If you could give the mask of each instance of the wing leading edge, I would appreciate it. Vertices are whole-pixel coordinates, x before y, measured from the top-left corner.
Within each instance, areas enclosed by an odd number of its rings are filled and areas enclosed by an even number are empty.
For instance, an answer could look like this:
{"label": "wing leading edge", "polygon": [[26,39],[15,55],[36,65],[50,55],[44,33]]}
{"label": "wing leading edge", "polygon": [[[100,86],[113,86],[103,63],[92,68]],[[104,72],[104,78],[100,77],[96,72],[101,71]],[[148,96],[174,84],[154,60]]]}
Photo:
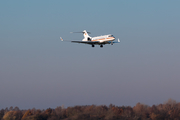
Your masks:
{"label": "wing leading edge", "polygon": [[81,43],[93,45],[94,44],[99,44],[99,42],[97,41],[72,41],[70,42],[77,43]]}
{"label": "wing leading edge", "polygon": [[94,45],[99,45],[110,44],[119,43],[119,41],[120,43],[119,38],[117,42],[115,41],[106,41],[102,42],[96,41],[72,41],[70,42],[76,43],[80,43]]}

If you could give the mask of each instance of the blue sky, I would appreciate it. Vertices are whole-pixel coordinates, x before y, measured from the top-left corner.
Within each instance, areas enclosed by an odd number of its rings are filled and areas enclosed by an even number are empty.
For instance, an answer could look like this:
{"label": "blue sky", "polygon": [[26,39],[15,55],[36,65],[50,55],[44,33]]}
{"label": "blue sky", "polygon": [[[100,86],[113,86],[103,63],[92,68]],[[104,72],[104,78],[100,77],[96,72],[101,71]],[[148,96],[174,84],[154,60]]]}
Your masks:
{"label": "blue sky", "polygon": [[[5,107],[16,106],[22,109],[36,108],[45,109],[50,107],[55,108],[64,104],[65,107],[79,105],[105,105],[114,104],[120,106],[133,106],[140,102],[149,105],[162,103],[170,98],[180,102],[179,90],[180,78],[180,58],[179,54],[180,48],[180,21],[179,7],[180,1],[176,0],[172,1],[164,0],[154,1],[156,0],[146,1],[141,0],[137,1],[132,0],[128,1],[116,0],[112,1],[108,0],[97,0],[86,1],[82,0],[74,1],[70,0],[66,1],[53,0],[55,1],[37,1],[33,0],[29,1],[9,1],[1,1],[0,4],[0,97],[0,109]],[[78,44],[60,41],[59,37],[70,40],[79,40],[83,39],[83,34],[70,34],[71,31],[82,31],[86,30],[91,32],[90,36],[94,36],[106,34],[113,34],[116,38],[120,38],[121,43],[113,45],[105,45],[102,49],[98,46],[92,47],[88,45]]]}

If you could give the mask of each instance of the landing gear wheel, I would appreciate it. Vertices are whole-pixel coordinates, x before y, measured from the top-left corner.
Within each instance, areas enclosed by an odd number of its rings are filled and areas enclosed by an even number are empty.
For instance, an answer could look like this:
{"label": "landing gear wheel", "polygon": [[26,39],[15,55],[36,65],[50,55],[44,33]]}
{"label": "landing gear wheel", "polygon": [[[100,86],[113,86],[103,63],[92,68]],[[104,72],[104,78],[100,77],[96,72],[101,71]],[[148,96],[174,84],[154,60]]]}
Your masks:
{"label": "landing gear wheel", "polygon": [[100,45],[101,49],[103,46],[104,45]]}
{"label": "landing gear wheel", "polygon": [[95,47],[93,44],[92,47]]}

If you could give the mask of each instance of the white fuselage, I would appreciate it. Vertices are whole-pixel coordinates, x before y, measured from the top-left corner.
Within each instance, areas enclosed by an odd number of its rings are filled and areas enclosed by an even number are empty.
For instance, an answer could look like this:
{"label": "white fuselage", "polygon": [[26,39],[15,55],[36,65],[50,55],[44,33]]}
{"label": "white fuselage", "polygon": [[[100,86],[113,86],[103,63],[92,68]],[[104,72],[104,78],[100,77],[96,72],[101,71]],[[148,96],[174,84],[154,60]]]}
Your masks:
{"label": "white fuselage", "polygon": [[[88,37],[92,40],[89,41],[98,41],[101,43],[102,42],[110,41],[114,41],[115,39],[115,37],[114,36],[110,34],[111,35],[105,35],[94,37]],[[87,39],[83,39],[82,41],[88,41]]]}

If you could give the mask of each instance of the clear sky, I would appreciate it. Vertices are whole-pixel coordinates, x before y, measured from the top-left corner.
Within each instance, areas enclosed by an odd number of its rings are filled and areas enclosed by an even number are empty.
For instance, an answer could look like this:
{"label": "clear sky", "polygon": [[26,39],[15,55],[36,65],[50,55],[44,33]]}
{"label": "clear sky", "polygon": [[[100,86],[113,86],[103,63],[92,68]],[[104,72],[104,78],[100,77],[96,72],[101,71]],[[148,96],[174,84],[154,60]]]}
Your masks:
{"label": "clear sky", "polygon": [[[21,109],[30,109],[34,107],[38,109],[55,108],[64,104],[65,107],[79,105],[105,105],[114,104],[118,106],[133,106],[140,102],[148,105],[159,104],[171,98],[179,102],[180,98],[179,94],[180,88],[180,22],[180,0],[155,0],[147,1],[141,0],[137,1],[131,0],[91,0],[87,1],[83,0],[55,0],[51,1],[43,0],[21,0],[17,1],[11,0],[0,1],[0,109],[12,106],[17,106]],[[82,31],[86,30],[91,32],[90,36],[94,36],[108,34],[113,34],[116,38],[120,38],[121,43],[112,45],[106,45],[102,48],[96,45],[94,49],[89,45],[79,44],[67,42],[61,42],[59,37],[70,40],[83,40],[83,34],[69,34],[73,31]]]}

